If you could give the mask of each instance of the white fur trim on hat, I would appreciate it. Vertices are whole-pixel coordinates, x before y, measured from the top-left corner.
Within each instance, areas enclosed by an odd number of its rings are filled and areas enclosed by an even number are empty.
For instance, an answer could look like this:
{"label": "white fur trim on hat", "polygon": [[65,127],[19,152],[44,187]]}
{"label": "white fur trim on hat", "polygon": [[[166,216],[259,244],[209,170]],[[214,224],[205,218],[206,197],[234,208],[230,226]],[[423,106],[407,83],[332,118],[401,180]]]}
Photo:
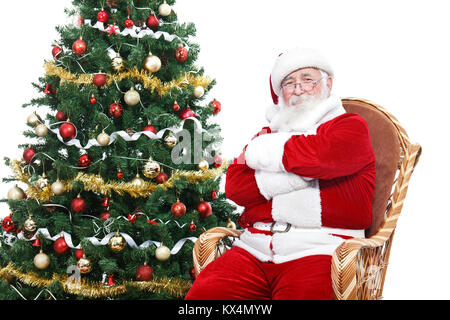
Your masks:
{"label": "white fur trim on hat", "polygon": [[317,51],[313,49],[303,48],[294,48],[285,53],[281,54],[276,61],[271,74],[271,79],[273,90],[277,96],[281,96],[281,83],[285,77],[292,72],[302,68],[312,67],[320,69],[326,72],[329,76],[333,77],[334,73],[332,68],[328,61]]}

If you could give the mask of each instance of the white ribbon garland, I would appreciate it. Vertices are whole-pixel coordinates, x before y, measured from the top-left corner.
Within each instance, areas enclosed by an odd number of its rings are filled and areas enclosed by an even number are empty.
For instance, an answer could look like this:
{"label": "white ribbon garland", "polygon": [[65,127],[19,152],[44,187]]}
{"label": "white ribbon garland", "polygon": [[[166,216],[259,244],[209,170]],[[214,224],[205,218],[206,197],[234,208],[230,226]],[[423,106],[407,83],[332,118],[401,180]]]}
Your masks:
{"label": "white ribbon garland", "polygon": [[[155,39],[159,39],[162,37],[165,41],[171,42],[176,39],[183,43],[184,47],[189,51],[189,46],[179,37],[177,35],[173,35],[166,32],[160,31],[155,32],[150,29],[146,29],[142,30],[134,25],[132,28],[126,28],[121,31],[119,27],[115,25],[114,29],[117,33],[123,36],[130,36],[133,38],[141,39],[146,36],[149,36]],[[99,30],[104,32],[108,32],[110,28],[105,28],[104,24],[98,21],[93,25],[91,19],[85,19],[84,24],[88,26]],[[114,27],[111,24],[110,27]]]}
{"label": "white ribbon garland", "polygon": [[[25,238],[22,232],[17,235],[17,239],[28,241],[32,241],[37,239],[37,235],[40,234],[45,238],[52,241],[56,241],[62,236],[64,237],[65,241],[70,248],[75,249],[81,249],[81,244],[74,245],[70,234],[64,231],[52,237],[49,232],[47,228],[39,228],[33,237],[29,239]],[[159,247],[161,244],[161,242],[150,240],[148,240],[138,246],[132,237],[125,233],[120,233],[123,237],[129,246],[135,249],[144,249],[149,247],[153,244]],[[116,235],[116,232],[111,232],[102,239],[101,240],[95,237],[90,237],[86,239],[96,246],[103,246],[107,245],[109,241],[112,237]],[[178,253],[179,251],[188,240],[195,243],[197,239],[196,237],[188,237],[182,239],[177,242],[171,250],[171,254],[174,255]],[[5,236],[6,231],[3,231],[3,235]]]}
{"label": "white ribbon garland", "polygon": [[[175,134],[183,130],[183,126],[186,120],[192,120],[196,125],[196,130],[199,132],[207,132],[202,126],[199,120],[194,117],[190,117],[182,120],[180,127],[172,127],[160,130],[157,134],[148,131],[136,132],[131,136],[125,131],[119,131],[115,132],[110,135],[110,141],[108,145],[114,143],[118,136],[123,139],[127,142],[136,141],[143,135],[144,135],[151,139],[161,139],[166,131],[171,131]],[[65,142],[60,134],[59,129],[52,129],[49,127],[60,123],[57,123],[50,125],[48,120],[44,123],[50,132],[53,132],[61,142],[68,146],[75,146],[80,149],[86,150],[94,146],[100,147],[101,146],[96,139],[90,139],[87,144],[87,145],[83,147],[78,139],[75,138]]]}

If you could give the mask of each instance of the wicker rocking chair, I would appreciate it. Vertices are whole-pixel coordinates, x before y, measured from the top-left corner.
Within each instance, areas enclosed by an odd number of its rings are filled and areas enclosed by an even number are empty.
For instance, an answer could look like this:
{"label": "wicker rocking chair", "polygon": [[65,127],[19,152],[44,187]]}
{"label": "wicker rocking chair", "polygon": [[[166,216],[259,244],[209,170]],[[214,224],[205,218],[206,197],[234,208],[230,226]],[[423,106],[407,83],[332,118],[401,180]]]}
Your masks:
{"label": "wicker rocking chair", "polygon": [[[362,300],[381,299],[387,267],[395,229],[407,191],[410,178],[421,154],[421,145],[410,142],[407,134],[396,118],[380,106],[366,100],[355,98],[344,98],[342,101],[345,109],[349,112],[360,114],[367,122],[376,159],[376,176],[373,206],[373,219],[372,224],[366,231],[366,239],[356,238],[347,240],[340,245],[333,254],[331,272],[334,295],[336,300]],[[217,257],[218,248],[223,246],[218,246],[219,241],[226,237],[239,237],[242,231],[227,228],[217,227],[204,232],[198,239],[194,247],[193,254],[194,266],[196,275]]]}

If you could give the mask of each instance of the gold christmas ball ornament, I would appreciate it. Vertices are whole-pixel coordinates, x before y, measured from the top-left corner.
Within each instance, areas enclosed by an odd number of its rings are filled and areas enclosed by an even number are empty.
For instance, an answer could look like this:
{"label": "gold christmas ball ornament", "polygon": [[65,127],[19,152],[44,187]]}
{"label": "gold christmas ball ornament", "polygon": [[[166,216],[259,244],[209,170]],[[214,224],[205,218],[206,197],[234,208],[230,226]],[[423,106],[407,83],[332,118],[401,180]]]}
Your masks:
{"label": "gold christmas ball ornament", "polygon": [[209,169],[209,165],[207,161],[204,159],[202,159],[198,165],[199,170],[204,171],[208,170]]}
{"label": "gold christmas ball ornament", "polygon": [[160,165],[156,162],[151,159],[153,158],[149,158],[148,162],[144,165],[144,167],[142,171],[145,177],[149,178],[151,179],[156,177],[160,172]]}
{"label": "gold christmas ball ornament", "polygon": [[164,139],[165,143],[168,147],[172,148],[176,145],[178,141],[176,137],[170,132]]}
{"label": "gold christmas ball ornament", "polygon": [[121,235],[119,231],[117,231],[115,235],[112,237],[110,239],[108,243],[109,246],[111,250],[115,252],[119,252],[123,251],[127,243],[126,242],[125,238]]}
{"label": "gold christmas ball ornament", "polygon": [[117,72],[121,72],[124,68],[124,62],[123,58],[119,55],[118,55],[112,59],[111,65],[113,69]]}
{"label": "gold christmas ball ornament", "polygon": [[39,115],[36,114],[36,112],[34,112],[28,116],[27,119],[27,124],[32,125],[30,126],[35,126],[42,121]]}
{"label": "gold christmas ball ornament", "polygon": [[150,52],[148,56],[145,58],[144,63],[144,69],[152,73],[158,72],[161,68],[161,61],[158,57],[154,55]]}
{"label": "gold christmas ball ornament", "polygon": [[140,95],[132,86],[129,91],[126,92],[124,97],[125,103],[129,106],[136,106],[140,101]]}
{"label": "gold christmas ball ornament", "polygon": [[43,270],[47,268],[50,264],[50,258],[41,250],[40,249],[40,253],[35,256],[34,259],[34,264],[38,269]]}
{"label": "gold christmas ball ornament", "polygon": [[31,232],[35,232],[37,228],[37,223],[30,215],[29,217],[24,223],[24,229],[27,231]]}
{"label": "gold christmas ball ornament", "polygon": [[38,124],[35,129],[35,132],[37,136],[42,137],[46,136],[48,133],[48,129],[46,125],[42,124]]}
{"label": "gold christmas ball ornament", "polygon": [[89,261],[83,253],[83,257],[77,261],[77,268],[78,268],[81,274],[86,274],[91,272],[92,268],[92,266],[90,260]]}
{"label": "gold christmas ball ornament", "polygon": [[16,185],[8,191],[7,195],[7,199],[10,200],[21,200],[27,197],[24,191]]}
{"label": "gold christmas ball ornament", "polygon": [[52,191],[54,195],[58,196],[63,194],[65,191],[65,187],[63,183],[61,181],[57,180],[51,186],[51,191]]}
{"label": "gold christmas ball ornament", "polygon": [[102,131],[103,132],[99,134],[96,139],[100,146],[108,146],[111,140],[109,135]]}
{"label": "gold christmas ball ornament", "polygon": [[136,187],[140,188],[140,187],[144,186],[145,182],[142,178],[141,179],[138,173],[136,176],[131,182],[134,187]]}
{"label": "gold christmas ball ornament", "polygon": [[204,95],[205,91],[206,90],[202,87],[204,86],[197,86],[194,90],[194,95],[196,98],[200,98]]}
{"label": "gold christmas ball ornament", "polygon": [[164,0],[163,4],[160,5],[158,9],[159,14],[162,16],[169,16],[171,14],[172,10],[171,6],[166,3],[166,0]]}
{"label": "gold christmas ball ornament", "polygon": [[171,252],[169,248],[165,246],[164,245],[162,242],[161,244],[155,251],[155,255],[158,260],[164,262],[162,261],[167,261],[170,257],[171,256]]}

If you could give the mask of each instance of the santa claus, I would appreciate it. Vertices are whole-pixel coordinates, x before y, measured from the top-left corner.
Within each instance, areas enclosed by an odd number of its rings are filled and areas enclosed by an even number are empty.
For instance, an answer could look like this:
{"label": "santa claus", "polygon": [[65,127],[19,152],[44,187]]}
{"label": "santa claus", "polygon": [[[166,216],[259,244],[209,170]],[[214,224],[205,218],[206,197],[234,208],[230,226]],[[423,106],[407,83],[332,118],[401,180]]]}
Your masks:
{"label": "santa claus", "polygon": [[297,48],[280,55],[276,61],[271,74],[271,90],[274,104],[265,112],[270,125],[263,128],[244,149],[243,153],[230,165],[227,172],[225,189],[227,197],[245,209],[237,221],[244,230],[240,238],[235,240],[231,249],[207,266],[199,275],[185,299],[333,299],[331,279],[331,257],[336,248],[346,239],[354,237],[364,237],[364,230],[370,226],[372,217],[372,205],[375,177],[375,159],[366,122],[357,114],[346,112],[339,98],[331,94],[334,72],[326,59],[315,50]]}

